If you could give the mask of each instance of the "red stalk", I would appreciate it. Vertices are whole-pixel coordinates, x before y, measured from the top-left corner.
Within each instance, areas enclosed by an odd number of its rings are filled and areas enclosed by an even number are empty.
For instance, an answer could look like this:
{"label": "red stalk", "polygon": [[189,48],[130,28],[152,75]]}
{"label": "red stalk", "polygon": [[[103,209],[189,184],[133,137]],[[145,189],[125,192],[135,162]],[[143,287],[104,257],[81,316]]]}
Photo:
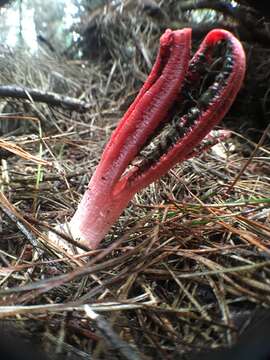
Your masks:
{"label": "red stalk", "polygon": [[[230,33],[224,30],[212,30],[203,41],[199,49],[190,61],[191,29],[184,29],[175,31],[167,30],[160,39],[160,48],[156,61],[150,74],[135,100],[123,117],[104,150],[101,160],[77,209],[69,224],[69,229],[74,238],[79,240],[91,248],[96,248],[137,191],[143,188],[162,176],[174,165],[196,154],[196,148],[212,129],[226,114],[235,98],[242,84],[245,71],[245,54],[239,41]],[[136,156],[146,147],[150,137],[156,132],[160,126],[171,120],[173,105],[185,96],[179,94],[183,88],[199,81],[200,73],[198,66],[203,58],[206,64],[211,63],[213,50],[219,41],[223,41],[227,44],[228,52],[224,61],[224,70],[208,88],[204,95],[197,100],[197,105],[180,116],[176,132],[178,139],[174,140],[172,145],[160,151],[159,157],[148,164],[146,160],[142,166],[127,169]],[[183,132],[180,136],[179,124],[183,124]]]}

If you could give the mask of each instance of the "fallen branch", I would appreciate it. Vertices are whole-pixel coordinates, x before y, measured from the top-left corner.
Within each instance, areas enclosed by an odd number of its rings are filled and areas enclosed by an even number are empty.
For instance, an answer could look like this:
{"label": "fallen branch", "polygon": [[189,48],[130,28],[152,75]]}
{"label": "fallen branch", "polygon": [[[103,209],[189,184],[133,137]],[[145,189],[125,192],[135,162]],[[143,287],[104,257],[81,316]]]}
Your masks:
{"label": "fallen branch", "polygon": [[31,101],[43,102],[53,106],[60,106],[70,110],[75,110],[80,112],[84,112],[88,110],[90,106],[90,104],[86,102],[77,99],[62,95],[51,92],[41,91],[43,90],[32,89],[25,87],[14,85],[0,85],[0,97],[9,97],[16,98],[27,99]]}

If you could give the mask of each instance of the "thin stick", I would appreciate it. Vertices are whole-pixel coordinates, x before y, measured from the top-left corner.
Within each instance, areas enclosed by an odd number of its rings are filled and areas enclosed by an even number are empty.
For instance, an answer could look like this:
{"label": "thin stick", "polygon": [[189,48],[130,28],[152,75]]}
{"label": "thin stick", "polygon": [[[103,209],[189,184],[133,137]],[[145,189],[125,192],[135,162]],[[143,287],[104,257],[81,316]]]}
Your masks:
{"label": "thin stick", "polygon": [[103,336],[105,340],[113,349],[117,351],[123,355],[125,359],[130,360],[141,360],[141,358],[135,350],[127,343],[122,340],[113,330],[111,326],[105,319],[103,316],[99,315],[92,310],[89,305],[85,305],[84,308],[87,316],[93,320],[95,321],[96,325],[100,332]]}
{"label": "thin stick", "polygon": [[0,203],[0,207],[3,213],[5,213],[6,217],[7,215],[11,221],[15,223],[18,228],[28,240],[34,248],[35,248],[39,255],[43,255],[44,251],[40,248],[40,244],[39,243],[33,234],[29,231],[27,229],[21,221],[19,220],[18,219],[14,213],[13,213],[7,208]]}

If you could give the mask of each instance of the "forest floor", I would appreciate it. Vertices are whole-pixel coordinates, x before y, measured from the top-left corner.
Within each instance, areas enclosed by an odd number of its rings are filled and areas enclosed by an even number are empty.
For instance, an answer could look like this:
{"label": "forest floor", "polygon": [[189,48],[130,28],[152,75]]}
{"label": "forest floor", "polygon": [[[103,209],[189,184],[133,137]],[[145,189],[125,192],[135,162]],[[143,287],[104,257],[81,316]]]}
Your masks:
{"label": "forest floor", "polygon": [[[90,104],[86,112],[73,111],[28,100],[5,99],[2,103],[1,128],[4,133],[0,140],[1,153],[0,176],[0,242],[0,266],[1,297],[0,316],[8,324],[28,333],[52,352],[57,348],[64,358],[70,352],[74,358],[110,359],[112,344],[98,329],[99,325],[85,310],[85,304],[104,317],[122,339],[140,352],[142,359],[170,359],[191,352],[232,345],[252,317],[270,305],[270,157],[269,130],[251,129],[245,109],[248,91],[246,87],[240,92],[236,104],[219,127],[231,129],[230,138],[206,152],[175,167],[165,176],[137,194],[98,249],[85,254],[68,254],[47,239],[47,231],[57,224],[70,219],[100,158],[103,148],[117,123],[135,96],[151,67],[156,51],[160,34],[159,26],[143,19],[135,23],[132,16],[117,14],[99,24],[98,30],[104,42],[98,56],[89,61],[60,59],[45,52],[33,58],[22,52],[6,52],[0,63],[2,82],[47,90],[77,98]],[[114,355],[120,349],[114,348]]]}

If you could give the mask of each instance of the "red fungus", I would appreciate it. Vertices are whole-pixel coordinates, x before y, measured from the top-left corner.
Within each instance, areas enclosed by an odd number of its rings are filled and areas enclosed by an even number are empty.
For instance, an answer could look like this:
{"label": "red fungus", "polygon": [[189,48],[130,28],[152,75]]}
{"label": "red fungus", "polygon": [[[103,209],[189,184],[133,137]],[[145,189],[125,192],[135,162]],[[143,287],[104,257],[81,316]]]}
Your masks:
{"label": "red fungus", "polygon": [[[161,37],[159,51],[156,61],[150,74],[135,100],[121,120],[106,146],[100,161],[84,195],[73,217],[68,225],[68,231],[73,237],[91,248],[96,248],[137,191],[145,187],[163,175],[177,163],[189,158],[203,149],[204,145],[196,151],[196,148],[212,129],[226,114],[234,100],[242,84],[245,71],[245,54],[240,42],[229,32],[219,29],[211,31],[204,39],[195,55],[190,61],[191,29],[186,29],[174,31],[168,29]],[[221,58],[222,64],[205,89],[200,94],[196,88],[203,88],[203,79],[213,61],[215,49],[219,46],[222,50]],[[158,142],[151,154],[142,160],[136,165],[132,167],[132,162],[139,157],[151,142]],[[197,99],[193,97],[197,90]]]}

